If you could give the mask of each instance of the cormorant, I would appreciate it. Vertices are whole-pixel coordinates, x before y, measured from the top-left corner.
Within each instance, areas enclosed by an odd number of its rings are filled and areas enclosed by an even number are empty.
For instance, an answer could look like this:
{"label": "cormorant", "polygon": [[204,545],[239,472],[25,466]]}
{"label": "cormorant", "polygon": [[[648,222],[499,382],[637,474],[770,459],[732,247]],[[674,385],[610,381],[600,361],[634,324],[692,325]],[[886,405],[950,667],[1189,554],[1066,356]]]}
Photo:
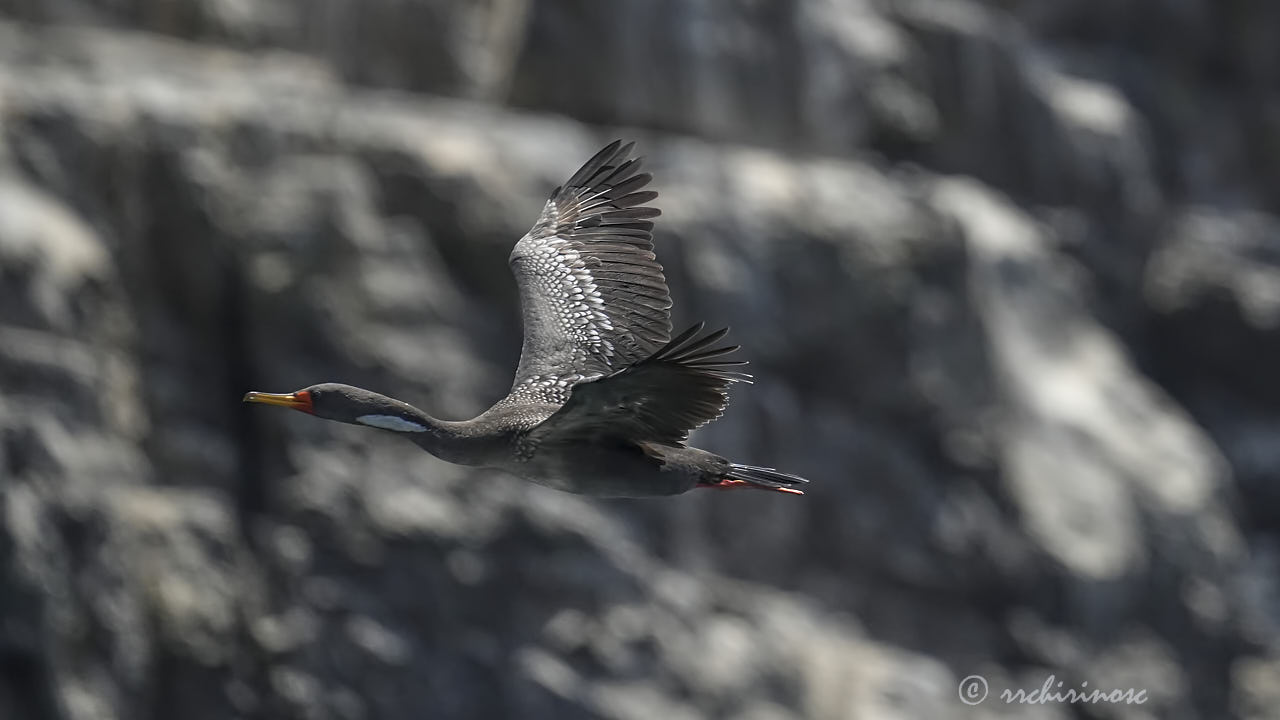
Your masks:
{"label": "cormorant", "polygon": [[628,159],[634,144],[616,141],[601,150],[552,193],[535,225],[515,246],[508,260],[520,289],[524,336],[521,356],[510,393],[479,417],[461,422],[439,420],[399,400],[351,386],[324,382],[289,394],[248,393],[243,400],[287,407],[328,419],[401,433],[438,458],[459,464],[497,468],[550,487],[587,495],[633,497],[674,495],[699,487],[729,488],[752,487],[799,494],[803,478],[768,468],[739,464],[685,444],[690,431],[721,416],[730,384],[751,377],[734,369],[747,363],[725,358],[740,346],[716,346],[728,329],[703,334],[701,322],[671,339],[670,297],[662,267],[655,259],[651,233],[659,209],[647,206],[658,194],[644,189],[652,175],[637,172],[641,159]]}

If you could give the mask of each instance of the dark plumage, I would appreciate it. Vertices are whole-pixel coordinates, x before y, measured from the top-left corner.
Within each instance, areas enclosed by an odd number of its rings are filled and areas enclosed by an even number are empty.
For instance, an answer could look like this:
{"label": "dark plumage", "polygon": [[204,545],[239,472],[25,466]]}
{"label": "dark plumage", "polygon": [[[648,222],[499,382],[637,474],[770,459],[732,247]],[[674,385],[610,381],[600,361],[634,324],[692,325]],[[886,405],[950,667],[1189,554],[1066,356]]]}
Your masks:
{"label": "dark plumage", "polygon": [[520,290],[524,332],[521,357],[510,393],[478,418],[462,422],[440,421],[405,403],[366,390],[338,384],[322,384],[284,395],[250,392],[244,400],[285,406],[330,419],[402,433],[436,456],[455,463],[499,468],[538,483],[577,493],[614,496],[674,495],[696,487],[752,487],[796,493],[805,479],[768,468],[734,464],[714,454],[684,445],[690,431],[719,417],[727,404],[729,384],[750,378],[736,369],[746,362],[725,359],[739,347],[718,345],[727,329],[702,334],[702,323],[671,339],[670,297],[663,271],[654,254],[651,231],[659,209],[644,206],[658,194],[644,189],[652,176],[638,172],[640,159],[628,159],[633,145],[617,141],[602,149],[551,195],[533,228],[515,246],[509,260]]}

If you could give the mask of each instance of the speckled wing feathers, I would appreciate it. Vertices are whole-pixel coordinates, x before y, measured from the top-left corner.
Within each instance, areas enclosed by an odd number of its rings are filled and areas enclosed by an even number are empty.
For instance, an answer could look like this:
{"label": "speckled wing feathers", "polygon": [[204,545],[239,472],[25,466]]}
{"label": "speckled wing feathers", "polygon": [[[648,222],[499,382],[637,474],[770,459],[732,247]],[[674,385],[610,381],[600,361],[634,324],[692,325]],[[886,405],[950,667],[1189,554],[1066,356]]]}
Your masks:
{"label": "speckled wing feathers", "polygon": [[642,206],[656,197],[657,192],[641,190],[652,178],[646,173],[638,173],[639,159],[627,159],[633,146],[616,141],[599,152],[552,194],[534,227],[514,248],[509,260],[520,289],[524,328],[524,342],[516,378],[506,402],[564,403],[573,384],[601,377],[646,358],[664,346],[670,338],[670,297],[661,265],[655,259],[651,236],[652,220],[660,210]]}

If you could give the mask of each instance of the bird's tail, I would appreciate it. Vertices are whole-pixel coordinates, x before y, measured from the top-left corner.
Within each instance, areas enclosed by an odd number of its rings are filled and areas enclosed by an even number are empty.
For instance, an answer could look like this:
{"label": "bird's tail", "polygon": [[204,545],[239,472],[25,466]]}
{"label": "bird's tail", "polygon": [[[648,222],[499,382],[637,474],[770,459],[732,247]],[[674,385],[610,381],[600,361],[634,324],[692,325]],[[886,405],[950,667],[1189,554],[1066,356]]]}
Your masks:
{"label": "bird's tail", "polygon": [[731,464],[728,470],[717,482],[705,483],[703,486],[724,489],[746,487],[784,492],[794,494],[805,494],[795,486],[806,484],[808,480],[799,476],[781,472],[771,468],[737,464]]}

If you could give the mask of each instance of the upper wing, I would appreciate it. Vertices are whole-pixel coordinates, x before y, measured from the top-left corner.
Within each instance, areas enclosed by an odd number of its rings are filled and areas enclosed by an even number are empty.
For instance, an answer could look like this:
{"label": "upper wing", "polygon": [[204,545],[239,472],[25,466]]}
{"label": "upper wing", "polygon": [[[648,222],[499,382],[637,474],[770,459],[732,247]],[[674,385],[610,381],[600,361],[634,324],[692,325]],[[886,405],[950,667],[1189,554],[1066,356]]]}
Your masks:
{"label": "upper wing", "polygon": [[648,441],[674,445],[685,441],[690,431],[720,416],[728,401],[727,390],[730,382],[750,380],[748,375],[728,369],[746,362],[719,359],[725,355],[734,352],[739,346],[709,348],[728,332],[724,329],[696,338],[703,326],[699,323],[643,361],[598,379],[581,382],[572,387],[568,400],[561,408],[529,431],[527,440],[537,444],[574,440],[591,441],[603,438],[622,438],[633,442]]}
{"label": "upper wing", "polygon": [[534,227],[516,244],[509,261],[520,290],[524,335],[521,357],[509,401],[563,403],[575,382],[595,378],[644,359],[669,341],[671,299],[661,265],[654,259],[651,232],[658,209],[642,206],[657,197],[657,192],[640,190],[652,179],[648,173],[637,174],[639,159],[627,159],[633,146],[616,141],[596,154],[550,197]]}

